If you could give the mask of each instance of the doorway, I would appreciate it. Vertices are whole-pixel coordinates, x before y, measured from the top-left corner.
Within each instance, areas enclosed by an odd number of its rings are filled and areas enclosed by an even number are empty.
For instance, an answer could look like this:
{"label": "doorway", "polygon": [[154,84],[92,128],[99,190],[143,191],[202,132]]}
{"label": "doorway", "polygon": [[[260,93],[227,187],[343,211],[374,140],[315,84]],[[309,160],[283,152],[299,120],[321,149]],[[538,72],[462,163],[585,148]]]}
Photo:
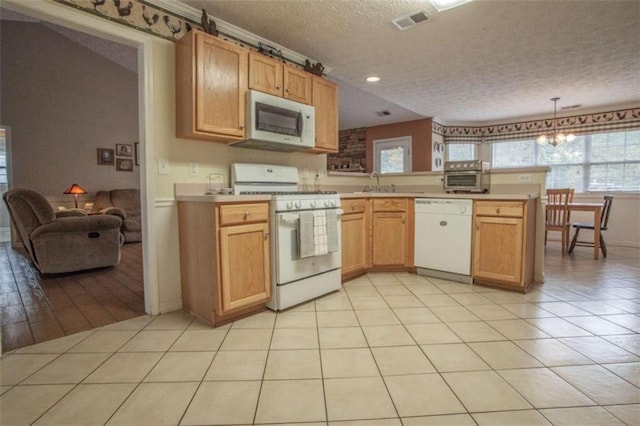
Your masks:
{"label": "doorway", "polygon": [[[4,299],[14,302],[2,307],[2,334],[4,351],[68,334],[122,320],[145,313],[145,287],[143,246],[143,242],[123,245],[121,264],[110,270],[98,270],[51,277],[42,277],[33,266],[9,247],[3,246],[5,258],[3,277],[12,277],[5,289],[11,296]],[[134,187],[143,188],[143,166],[132,171],[114,166],[97,166],[97,146],[115,150],[115,142],[132,146],[139,141],[141,154],[145,152],[143,134],[138,127],[143,120],[138,120],[139,102],[137,98],[141,82],[138,76],[138,48],[124,45],[117,45],[117,58],[121,58],[123,50],[130,49],[130,64],[119,64],[112,73],[112,80],[116,80],[116,85],[123,85],[125,70],[133,64],[135,75],[129,79],[129,86],[136,97],[134,105],[122,105],[104,109],[107,113],[99,118],[63,122],[58,120],[56,130],[71,128],[72,132],[54,142],[56,131],[50,132],[51,137],[45,142],[56,148],[47,154],[51,169],[63,176],[59,179],[46,178],[48,164],[35,164],[37,154],[47,147],[29,147],[29,152],[36,154],[29,157],[18,151],[13,158],[20,179],[12,180],[16,185],[41,190],[55,208],[73,203],[73,199],[61,193],[71,182],[84,177],[84,187],[90,187],[90,194],[81,198],[80,208],[88,203],[97,190]],[[90,146],[92,138],[88,137],[70,148],[66,144],[70,139],[81,140],[80,128],[103,117],[108,123],[106,127],[122,128],[122,120],[115,119],[108,111],[128,109],[135,127],[128,139],[116,134],[113,140]],[[95,45],[99,49],[111,43],[92,36],[25,15],[21,22],[44,26],[48,38],[55,38],[67,44],[71,51],[91,50],[96,56]],[[59,99],[61,109],[71,118],[74,105],[57,96],[45,96],[43,102],[32,102],[29,108],[51,107],[51,99]],[[97,85],[106,80],[97,76],[108,59],[104,59],[97,66],[84,72],[93,73]],[[32,139],[15,129],[15,143]],[[3,108],[3,118],[11,119],[9,108]],[[39,48],[48,51],[46,44],[38,43]],[[11,186],[8,172],[7,185],[2,192]],[[0,225],[5,214],[0,209]],[[93,101],[83,109],[88,109],[97,101]],[[100,135],[102,131],[92,131],[92,135]],[[4,155],[4,165],[11,156]],[[33,120],[40,125],[44,120]],[[8,15],[2,11],[3,20]],[[85,90],[89,99],[91,94]],[[49,83],[56,82],[54,77]]]}

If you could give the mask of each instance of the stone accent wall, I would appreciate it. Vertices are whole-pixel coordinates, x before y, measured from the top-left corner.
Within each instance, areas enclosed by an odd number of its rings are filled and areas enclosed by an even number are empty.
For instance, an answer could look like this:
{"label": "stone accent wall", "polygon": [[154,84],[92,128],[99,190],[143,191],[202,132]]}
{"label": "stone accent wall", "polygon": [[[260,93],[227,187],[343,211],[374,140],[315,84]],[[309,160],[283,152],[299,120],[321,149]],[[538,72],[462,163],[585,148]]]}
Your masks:
{"label": "stone accent wall", "polygon": [[354,129],[344,130],[339,132],[339,152],[335,154],[327,154],[327,168],[330,170],[343,171],[364,172],[366,164],[366,128],[358,128]]}

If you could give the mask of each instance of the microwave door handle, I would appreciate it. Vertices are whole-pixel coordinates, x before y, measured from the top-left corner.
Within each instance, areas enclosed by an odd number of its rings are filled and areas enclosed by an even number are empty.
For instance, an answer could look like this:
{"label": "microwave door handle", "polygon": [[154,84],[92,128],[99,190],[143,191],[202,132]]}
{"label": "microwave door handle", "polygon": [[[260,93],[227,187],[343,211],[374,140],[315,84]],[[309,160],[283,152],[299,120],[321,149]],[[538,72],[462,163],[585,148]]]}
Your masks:
{"label": "microwave door handle", "polygon": [[303,123],[302,112],[299,112],[297,116],[297,122],[296,124],[297,128],[296,128],[298,136],[301,136],[303,131],[302,126],[303,128]]}

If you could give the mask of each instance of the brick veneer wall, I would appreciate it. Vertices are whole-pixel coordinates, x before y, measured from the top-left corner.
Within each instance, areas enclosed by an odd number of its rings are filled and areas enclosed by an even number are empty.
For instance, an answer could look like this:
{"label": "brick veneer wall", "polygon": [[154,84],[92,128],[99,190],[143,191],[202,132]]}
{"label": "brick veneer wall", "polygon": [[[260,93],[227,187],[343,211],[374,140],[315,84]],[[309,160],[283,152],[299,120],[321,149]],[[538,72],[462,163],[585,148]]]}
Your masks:
{"label": "brick veneer wall", "polygon": [[366,164],[366,138],[367,128],[358,128],[345,130],[339,132],[339,152],[335,154],[329,154],[327,157],[327,166],[329,170],[356,171],[364,171]]}

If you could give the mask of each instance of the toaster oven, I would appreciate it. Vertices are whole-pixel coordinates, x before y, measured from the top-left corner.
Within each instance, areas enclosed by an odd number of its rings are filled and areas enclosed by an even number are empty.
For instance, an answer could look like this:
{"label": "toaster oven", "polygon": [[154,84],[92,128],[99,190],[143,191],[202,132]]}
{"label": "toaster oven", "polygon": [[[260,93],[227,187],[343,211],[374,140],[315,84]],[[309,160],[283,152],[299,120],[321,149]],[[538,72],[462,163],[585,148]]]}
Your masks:
{"label": "toaster oven", "polygon": [[488,161],[474,160],[472,161],[447,161],[444,165],[444,171],[443,188],[446,193],[485,193],[489,192],[490,184],[490,166]]}

